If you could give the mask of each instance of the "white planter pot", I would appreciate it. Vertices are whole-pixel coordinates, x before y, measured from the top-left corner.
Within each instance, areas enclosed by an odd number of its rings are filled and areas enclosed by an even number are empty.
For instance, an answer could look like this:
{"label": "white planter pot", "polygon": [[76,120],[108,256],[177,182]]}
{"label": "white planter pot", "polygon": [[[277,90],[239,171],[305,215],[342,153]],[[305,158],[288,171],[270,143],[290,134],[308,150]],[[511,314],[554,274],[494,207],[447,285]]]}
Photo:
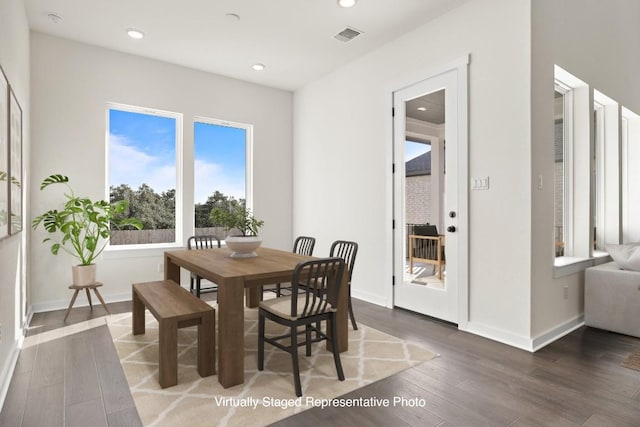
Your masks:
{"label": "white planter pot", "polygon": [[261,246],[262,240],[260,236],[228,236],[225,240],[226,244],[232,251],[231,258],[249,258],[257,256],[256,249]]}
{"label": "white planter pot", "polygon": [[96,283],[96,276],[97,264],[91,264],[89,265],[78,265],[72,266],[73,285],[80,286],[84,286]]}

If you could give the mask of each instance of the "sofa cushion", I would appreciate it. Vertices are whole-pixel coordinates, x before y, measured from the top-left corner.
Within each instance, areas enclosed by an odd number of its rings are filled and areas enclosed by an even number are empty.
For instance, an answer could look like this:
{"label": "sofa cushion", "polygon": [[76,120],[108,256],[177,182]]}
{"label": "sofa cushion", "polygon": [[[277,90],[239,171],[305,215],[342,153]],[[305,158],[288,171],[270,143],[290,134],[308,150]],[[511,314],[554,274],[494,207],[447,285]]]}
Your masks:
{"label": "sofa cushion", "polygon": [[611,244],[607,244],[606,248],[613,261],[621,268],[625,270],[640,271],[640,241],[635,243],[630,243],[618,245]]}

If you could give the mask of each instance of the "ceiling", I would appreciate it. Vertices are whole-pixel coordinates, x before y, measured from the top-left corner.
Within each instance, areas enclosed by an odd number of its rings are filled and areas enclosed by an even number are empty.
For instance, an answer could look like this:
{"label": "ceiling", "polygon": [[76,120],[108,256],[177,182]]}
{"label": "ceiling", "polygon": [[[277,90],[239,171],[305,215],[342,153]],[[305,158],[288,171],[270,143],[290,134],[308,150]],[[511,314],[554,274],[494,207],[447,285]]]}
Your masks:
{"label": "ceiling", "polygon": [[445,90],[443,89],[406,102],[406,116],[423,121],[435,124],[443,124],[445,121]]}
{"label": "ceiling", "polygon": [[[24,0],[31,29],[39,32],[154,59],[286,90],[294,90],[365,54],[464,3],[469,0],[360,0],[351,8],[338,7],[337,0],[63,0]],[[363,33],[346,43],[332,37],[348,26]],[[146,35],[143,39],[135,40],[128,37],[125,31],[129,28],[139,29]],[[251,68],[254,63],[262,63],[267,67],[258,73]],[[57,22],[49,17],[50,12],[62,18]],[[227,14],[236,14],[240,19],[235,19]]]}

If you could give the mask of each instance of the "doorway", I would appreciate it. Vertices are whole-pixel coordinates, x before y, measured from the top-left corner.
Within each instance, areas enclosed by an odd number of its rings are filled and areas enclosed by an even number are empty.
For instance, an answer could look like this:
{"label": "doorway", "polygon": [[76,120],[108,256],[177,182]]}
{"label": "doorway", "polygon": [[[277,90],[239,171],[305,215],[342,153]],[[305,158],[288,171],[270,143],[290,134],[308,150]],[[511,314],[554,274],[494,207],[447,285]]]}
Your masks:
{"label": "doorway", "polygon": [[394,207],[394,306],[403,308],[460,325],[466,325],[468,300],[468,259],[467,164],[466,63],[394,92],[393,96],[394,110]]}

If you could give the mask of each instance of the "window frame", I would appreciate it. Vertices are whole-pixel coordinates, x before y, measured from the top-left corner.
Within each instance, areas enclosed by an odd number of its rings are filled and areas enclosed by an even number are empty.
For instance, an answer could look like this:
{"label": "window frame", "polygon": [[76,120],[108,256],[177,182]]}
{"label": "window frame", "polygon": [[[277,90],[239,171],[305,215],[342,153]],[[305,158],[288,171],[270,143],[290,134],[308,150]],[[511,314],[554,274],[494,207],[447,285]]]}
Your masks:
{"label": "window frame", "polygon": [[[245,201],[247,209],[253,210],[253,125],[221,119],[217,119],[201,116],[195,116],[192,123],[193,127],[193,148],[194,152],[193,157],[195,165],[195,123],[201,123],[243,129],[245,132]],[[191,211],[192,218],[195,214],[195,185],[196,177],[194,168],[193,173],[193,192],[194,190],[193,205]],[[193,232],[195,232],[195,221],[193,224]]]}
{"label": "window frame", "polygon": [[175,167],[176,173],[175,196],[175,220],[174,242],[116,245],[112,245],[108,243],[105,249],[105,254],[112,252],[150,250],[151,252],[164,250],[166,248],[178,248],[184,246],[183,242],[184,236],[183,231],[184,227],[183,222],[184,189],[183,166],[183,153],[184,149],[183,142],[183,114],[176,112],[112,102],[107,102],[105,110],[105,199],[109,201],[110,193],[110,167],[111,163],[110,154],[110,111],[115,110],[175,119]]}

